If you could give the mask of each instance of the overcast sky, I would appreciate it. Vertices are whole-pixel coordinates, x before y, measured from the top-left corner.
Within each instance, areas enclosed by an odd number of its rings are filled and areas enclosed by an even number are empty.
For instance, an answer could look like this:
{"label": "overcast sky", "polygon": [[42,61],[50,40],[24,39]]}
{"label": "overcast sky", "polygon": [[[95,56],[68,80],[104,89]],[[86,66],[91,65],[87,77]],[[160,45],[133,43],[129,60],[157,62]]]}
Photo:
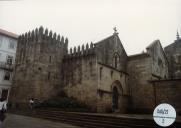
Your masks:
{"label": "overcast sky", "polygon": [[0,0],[0,28],[19,34],[26,32],[40,26],[41,25],[63,36],[68,37],[69,41],[69,46],[77,46],[91,41],[94,43],[105,38],[113,33],[113,27],[117,28],[119,36],[128,55],[142,52],[150,43],[157,39],[161,41],[163,47],[173,42],[176,38],[176,34],[177,28],[181,36],[181,0],[30,0],[4,1]]}

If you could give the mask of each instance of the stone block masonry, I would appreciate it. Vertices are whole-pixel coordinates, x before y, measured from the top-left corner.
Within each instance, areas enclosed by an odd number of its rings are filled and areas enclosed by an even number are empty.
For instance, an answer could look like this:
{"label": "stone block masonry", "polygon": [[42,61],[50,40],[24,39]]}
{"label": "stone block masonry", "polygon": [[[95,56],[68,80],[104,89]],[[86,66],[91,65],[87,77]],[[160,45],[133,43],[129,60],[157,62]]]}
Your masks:
{"label": "stone block masonry", "polygon": [[64,36],[61,37],[55,33],[52,33],[52,30],[48,31],[48,29],[44,30],[43,27],[38,28],[30,32],[23,34],[19,36],[17,49],[16,60],[15,74],[14,81],[10,95],[10,101],[16,103],[28,104],[27,103],[30,97],[31,98],[36,98],[39,100],[44,100],[57,95],[61,90],[62,84],[61,77],[62,79],[61,71],[62,61],[65,54],[67,54],[68,48],[68,39],[63,37]]}

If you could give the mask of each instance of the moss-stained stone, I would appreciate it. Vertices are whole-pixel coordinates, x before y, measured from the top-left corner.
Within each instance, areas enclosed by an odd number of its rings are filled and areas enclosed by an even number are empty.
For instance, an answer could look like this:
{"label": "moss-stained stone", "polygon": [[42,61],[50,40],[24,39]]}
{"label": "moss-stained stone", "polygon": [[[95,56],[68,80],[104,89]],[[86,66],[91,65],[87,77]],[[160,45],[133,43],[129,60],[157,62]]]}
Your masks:
{"label": "moss-stained stone", "polygon": [[[178,41],[174,44],[175,46],[170,46],[166,47],[166,55],[159,40],[156,40],[147,47],[147,51],[140,54],[129,56],[126,53],[117,33],[114,34],[98,42],[84,45],[68,49],[68,39],[58,35],[47,29],[44,31],[43,27],[36,29],[31,32],[21,35],[18,40],[16,59],[16,65],[14,74],[14,78],[9,100],[12,104],[12,106],[27,106],[29,98],[35,98],[41,101],[54,97],[61,96],[62,91],[66,95],[84,103],[90,107],[92,111],[103,112],[115,112],[126,113],[131,112],[128,110],[144,110],[152,112],[156,104],[166,101],[174,104],[180,111],[180,102],[179,104],[180,90],[179,85],[180,83],[178,79],[173,82],[166,83],[165,88],[161,88],[163,84],[162,80],[166,80],[170,76],[179,76],[177,68],[180,64],[179,56],[174,59],[174,63],[172,63],[173,58],[180,53],[180,45]],[[177,67],[174,66],[177,62]],[[177,47],[174,53],[176,45]]]}

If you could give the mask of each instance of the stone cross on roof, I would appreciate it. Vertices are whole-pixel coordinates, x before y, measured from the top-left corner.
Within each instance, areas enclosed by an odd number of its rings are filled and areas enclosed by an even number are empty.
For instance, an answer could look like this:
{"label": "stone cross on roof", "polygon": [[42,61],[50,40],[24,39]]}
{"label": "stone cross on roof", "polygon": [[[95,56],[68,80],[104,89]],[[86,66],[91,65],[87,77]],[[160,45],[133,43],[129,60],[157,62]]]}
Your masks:
{"label": "stone cross on roof", "polygon": [[114,30],[114,34],[117,34],[117,30],[115,26],[113,29]]}

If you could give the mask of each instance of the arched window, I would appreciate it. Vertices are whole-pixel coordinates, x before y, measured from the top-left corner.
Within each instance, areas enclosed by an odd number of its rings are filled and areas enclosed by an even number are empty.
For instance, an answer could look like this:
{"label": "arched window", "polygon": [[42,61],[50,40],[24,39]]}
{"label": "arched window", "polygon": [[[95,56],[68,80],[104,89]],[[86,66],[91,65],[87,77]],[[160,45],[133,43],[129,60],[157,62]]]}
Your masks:
{"label": "arched window", "polygon": [[114,59],[115,59],[115,64],[114,65],[116,69],[117,67],[117,58],[118,60],[117,54]]}
{"label": "arched window", "polygon": [[119,62],[119,56],[116,52],[113,57],[113,67],[118,68]]}

